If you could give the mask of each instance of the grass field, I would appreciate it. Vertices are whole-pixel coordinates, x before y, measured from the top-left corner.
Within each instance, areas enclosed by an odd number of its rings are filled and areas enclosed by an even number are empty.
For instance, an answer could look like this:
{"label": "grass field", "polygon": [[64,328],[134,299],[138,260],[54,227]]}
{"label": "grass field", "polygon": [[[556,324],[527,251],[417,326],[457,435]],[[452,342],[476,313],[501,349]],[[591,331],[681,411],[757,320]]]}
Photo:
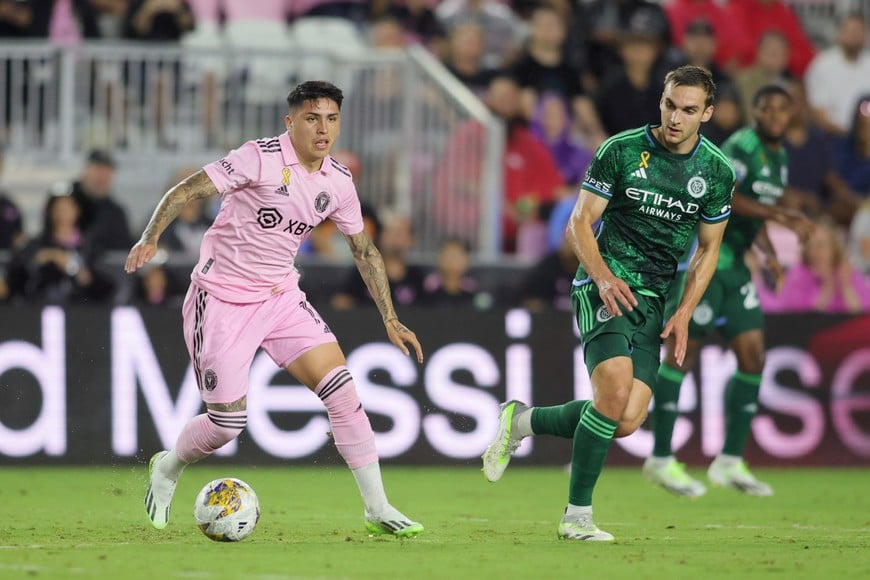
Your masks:
{"label": "grass field", "polygon": [[[295,578],[594,578],[870,578],[870,470],[781,470],[759,471],[777,490],[774,498],[750,498],[729,490],[713,489],[699,501],[676,498],[644,482],[638,469],[606,469],[596,492],[596,522],[618,538],[612,545],[557,541],[555,531],[566,498],[567,476],[561,469],[512,467],[498,484],[490,484],[473,468],[385,468],[385,480],[393,503],[426,525],[426,533],[411,540],[367,536],[362,525],[362,506],[349,472],[340,468],[274,468],[201,465],[187,470],[179,485],[169,528],[160,532],[149,527],[142,504],[147,468],[0,468],[0,578],[162,579],[166,578],[279,580]],[[237,476],[249,482],[258,493],[263,513],[258,527],[250,538],[235,544],[217,544],[205,538],[192,521],[192,502],[200,486],[219,476]]]}

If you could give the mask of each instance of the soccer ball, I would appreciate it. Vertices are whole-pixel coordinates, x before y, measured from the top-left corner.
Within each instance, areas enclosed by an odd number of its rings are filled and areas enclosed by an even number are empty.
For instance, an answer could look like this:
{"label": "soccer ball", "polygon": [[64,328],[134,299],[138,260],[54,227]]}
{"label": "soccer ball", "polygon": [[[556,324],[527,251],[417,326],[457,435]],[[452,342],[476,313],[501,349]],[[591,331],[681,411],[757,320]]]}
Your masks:
{"label": "soccer ball", "polygon": [[215,541],[230,542],[243,540],[254,531],[260,516],[259,500],[250,485],[236,478],[220,478],[212,481],[205,485],[198,494],[194,508],[194,515],[200,529],[210,539]]}

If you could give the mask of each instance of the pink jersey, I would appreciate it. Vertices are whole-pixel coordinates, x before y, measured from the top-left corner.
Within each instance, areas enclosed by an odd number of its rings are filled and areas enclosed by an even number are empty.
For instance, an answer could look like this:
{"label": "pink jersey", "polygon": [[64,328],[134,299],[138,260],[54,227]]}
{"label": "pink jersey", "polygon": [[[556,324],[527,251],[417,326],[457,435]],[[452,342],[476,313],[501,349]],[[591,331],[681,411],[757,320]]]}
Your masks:
{"label": "pink jersey", "polygon": [[299,276],[294,264],[298,249],[316,226],[329,217],[343,234],[351,235],[364,231],[360,203],[349,170],[329,156],[324,159],[320,170],[310,174],[301,166],[287,134],[251,141],[203,168],[221,195],[221,208],[213,224],[206,233],[200,248],[200,259],[190,278],[196,285],[226,302],[249,303],[262,301],[275,294],[297,288]]}

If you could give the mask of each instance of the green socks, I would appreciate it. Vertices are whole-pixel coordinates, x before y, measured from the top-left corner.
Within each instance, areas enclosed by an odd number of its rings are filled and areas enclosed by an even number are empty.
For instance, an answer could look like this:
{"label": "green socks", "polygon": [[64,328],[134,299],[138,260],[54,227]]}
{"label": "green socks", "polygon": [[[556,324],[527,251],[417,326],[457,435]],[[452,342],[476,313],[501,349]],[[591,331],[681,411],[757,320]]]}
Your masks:
{"label": "green socks", "polygon": [[654,443],[653,456],[664,458],[672,456],[672,439],[675,423],[679,415],[677,406],[679,397],[680,388],[686,373],[667,365],[662,364],[659,369],[658,375],[654,391],[654,405],[651,416],[654,436]]}
{"label": "green socks", "polygon": [[752,420],[756,414],[759,389],[762,378],[761,374],[748,374],[737,371],[727,383],[725,393],[725,424],[726,430],[725,441],[722,454],[741,457],[750,433]]}
{"label": "green socks", "polygon": [[569,492],[569,503],[576,506],[590,506],[592,502],[592,495],[594,487],[603,468],[618,422],[611,419],[601,414],[590,404],[582,415],[574,433],[572,464]]}
{"label": "green socks", "polygon": [[592,403],[588,400],[573,401],[560,405],[548,407],[533,407],[531,418],[531,427],[534,434],[544,434],[567,438],[573,438],[581,418],[586,408]]}

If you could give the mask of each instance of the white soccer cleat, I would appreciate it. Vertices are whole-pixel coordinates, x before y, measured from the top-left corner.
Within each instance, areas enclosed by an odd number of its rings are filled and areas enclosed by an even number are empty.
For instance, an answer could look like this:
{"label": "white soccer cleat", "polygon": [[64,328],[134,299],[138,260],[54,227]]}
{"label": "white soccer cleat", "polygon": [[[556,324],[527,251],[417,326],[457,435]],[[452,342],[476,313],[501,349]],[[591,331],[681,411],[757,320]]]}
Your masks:
{"label": "white soccer cleat", "polygon": [[773,488],[769,484],[757,480],[749,470],[745,462],[741,459],[736,462],[726,462],[717,457],[708,468],[708,478],[714,485],[732,488],[749,495],[766,497],[774,495]]}
{"label": "white soccer cleat", "polygon": [[685,469],[685,465],[676,461],[674,457],[665,458],[649,457],[644,463],[642,470],[644,477],[649,481],[660,486],[675,495],[693,498],[703,496],[707,490],[703,484],[689,476]]}
{"label": "white soccer cleat", "polygon": [[491,482],[496,482],[501,478],[509,463],[511,458],[521,443],[522,437],[517,436],[515,419],[517,415],[530,409],[527,405],[517,400],[513,400],[500,405],[499,423],[495,438],[482,455],[483,465],[482,469],[487,479]]}
{"label": "white soccer cleat", "polygon": [[161,451],[154,455],[149,462],[150,481],[145,496],[145,508],[152,525],[157,529],[164,529],[168,523],[172,498],[176,487],[177,482],[165,477],[155,465],[169,451]]}
{"label": "white soccer cleat", "polygon": [[598,528],[594,523],[591,514],[566,515],[562,519],[558,528],[558,539],[586,541],[608,542],[614,540],[614,536],[611,534]]}
{"label": "white soccer cleat", "polygon": [[415,522],[391,506],[389,506],[381,513],[376,515],[370,514],[366,509],[365,514],[365,525],[368,532],[377,535],[391,535],[402,538],[409,538],[414,537],[424,531],[423,525],[418,522]]}

